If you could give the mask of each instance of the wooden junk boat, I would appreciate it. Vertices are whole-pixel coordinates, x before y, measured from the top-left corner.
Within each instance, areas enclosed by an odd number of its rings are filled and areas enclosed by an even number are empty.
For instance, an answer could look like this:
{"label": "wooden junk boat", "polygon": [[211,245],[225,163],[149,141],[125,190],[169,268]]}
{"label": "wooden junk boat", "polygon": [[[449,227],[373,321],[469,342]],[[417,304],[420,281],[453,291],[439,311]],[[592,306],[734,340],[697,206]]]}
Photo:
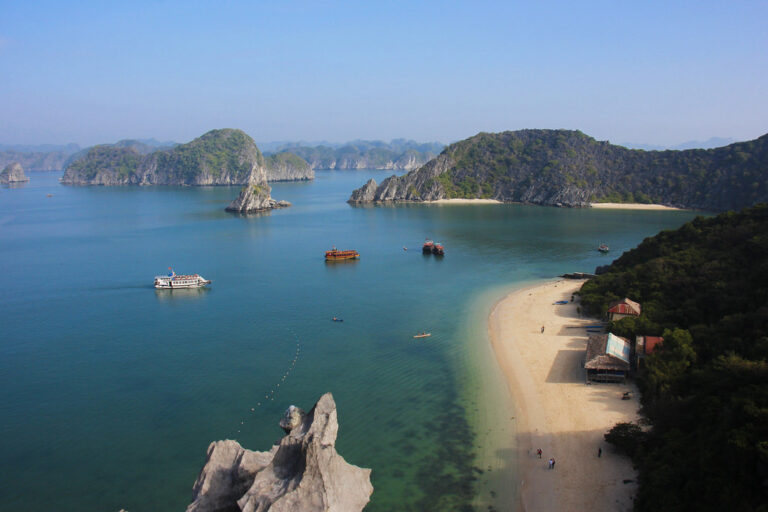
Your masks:
{"label": "wooden junk boat", "polygon": [[339,250],[334,247],[330,251],[325,251],[325,261],[331,261],[354,260],[359,259],[359,253],[355,250]]}
{"label": "wooden junk boat", "polygon": [[433,251],[434,243],[431,239],[426,239],[423,245],[422,250],[424,254],[431,254]]}

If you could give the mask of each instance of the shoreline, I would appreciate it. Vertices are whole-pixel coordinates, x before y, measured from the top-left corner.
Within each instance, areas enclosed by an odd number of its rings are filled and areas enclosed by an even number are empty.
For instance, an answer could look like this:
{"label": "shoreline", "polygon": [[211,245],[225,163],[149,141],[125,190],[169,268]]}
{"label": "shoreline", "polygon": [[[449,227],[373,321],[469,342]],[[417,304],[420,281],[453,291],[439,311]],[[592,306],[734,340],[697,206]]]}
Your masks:
{"label": "shoreline", "polygon": [[492,199],[473,199],[455,198],[453,199],[441,199],[429,201],[423,201],[423,203],[428,204],[502,204],[502,202],[498,200]]}
{"label": "shoreline", "polygon": [[[637,476],[629,458],[618,453],[604,441],[603,434],[618,422],[636,420],[639,407],[637,398],[624,401],[619,398],[624,391],[636,391],[633,384],[601,384],[585,385],[582,363],[587,338],[585,329],[577,327],[594,323],[594,319],[580,318],[576,310],[578,302],[554,306],[556,300],[568,300],[585,280],[559,280],[545,282],[513,291],[495,304],[488,318],[487,328],[494,354],[514,403],[516,436],[515,458],[517,462],[516,481],[511,483],[517,490],[514,502],[508,504],[510,509],[532,512],[555,510],[631,511]],[[552,456],[556,461],[556,469],[549,471],[547,461]],[[544,452],[540,460],[535,453],[538,447]],[[602,457],[597,456],[598,448],[602,449]],[[626,479],[633,481],[628,484],[622,483]]]}
{"label": "shoreline", "polygon": [[657,204],[625,203],[590,203],[590,208],[603,209],[611,209],[634,210],[682,210],[681,208],[673,207]]}

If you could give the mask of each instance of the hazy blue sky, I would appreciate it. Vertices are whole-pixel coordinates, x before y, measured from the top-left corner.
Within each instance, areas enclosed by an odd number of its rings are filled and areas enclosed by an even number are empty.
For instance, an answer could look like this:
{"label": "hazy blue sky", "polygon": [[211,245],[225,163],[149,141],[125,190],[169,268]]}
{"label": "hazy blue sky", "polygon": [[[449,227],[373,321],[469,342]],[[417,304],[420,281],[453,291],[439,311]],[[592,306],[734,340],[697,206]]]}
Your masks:
{"label": "hazy blue sky", "polygon": [[258,141],[382,139],[397,137],[450,142],[484,131],[536,128],[576,128],[601,140],[672,145],[688,140],[722,136],[745,141],[768,132],[768,1],[728,1],[486,2],[374,1],[347,2],[319,1],[172,2],[57,2],[0,0],[0,143],[95,143],[146,137],[185,142],[212,128],[234,127],[243,129]]}

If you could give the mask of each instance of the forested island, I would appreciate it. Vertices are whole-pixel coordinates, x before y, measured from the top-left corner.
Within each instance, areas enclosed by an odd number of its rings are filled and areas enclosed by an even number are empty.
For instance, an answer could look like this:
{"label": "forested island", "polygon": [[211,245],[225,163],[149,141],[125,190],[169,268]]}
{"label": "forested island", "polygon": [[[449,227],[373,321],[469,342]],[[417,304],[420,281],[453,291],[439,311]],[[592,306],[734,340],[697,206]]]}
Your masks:
{"label": "forested island", "polygon": [[278,154],[288,152],[299,156],[308,162],[312,169],[330,170],[335,169],[372,169],[411,170],[420,167],[436,156],[445,146],[437,142],[427,143],[419,143],[414,141],[401,139],[395,139],[390,142],[357,140],[341,145],[320,145],[312,146],[297,144],[288,144],[277,149]]}
{"label": "forested island", "polygon": [[62,178],[62,183],[72,185],[243,185],[248,184],[254,168],[263,169],[268,181],[296,180],[313,179],[314,173],[307,163],[299,157],[287,154],[276,157],[264,158],[252,138],[240,130],[231,129],[211,130],[189,143],[158,150],[134,141],[126,141],[113,145],[100,145],[89,148],[85,154],[68,165]]}
{"label": "forested island", "polygon": [[557,206],[586,206],[594,202],[626,202],[653,203],[686,208],[719,211],[742,208],[768,199],[768,135],[749,141],[712,149],[652,151],[633,150],[594,139],[579,131],[563,130],[522,130],[497,133],[482,133],[446,147],[437,157],[418,169],[400,177],[393,176],[378,184],[373,180],[351,194],[350,203],[401,201],[418,202],[457,198],[483,199]]}
{"label": "forested island", "polygon": [[584,284],[580,292],[582,307],[586,313],[603,317],[611,301],[625,296],[642,304],[642,316],[624,318],[610,325],[611,332],[632,339],[637,335],[663,335],[662,347],[649,355],[638,377],[644,420],[642,424],[618,424],[606,438],[629,452],[639,472],[640,486],[635,509],[641,511],[714,510],[764,510],[768,499],[768,293],[768,205],[761,204],[737,213],[731,211],[712,218],[698,218],[674,231],[666,231],[648,239],[613,262],[602,274]]}

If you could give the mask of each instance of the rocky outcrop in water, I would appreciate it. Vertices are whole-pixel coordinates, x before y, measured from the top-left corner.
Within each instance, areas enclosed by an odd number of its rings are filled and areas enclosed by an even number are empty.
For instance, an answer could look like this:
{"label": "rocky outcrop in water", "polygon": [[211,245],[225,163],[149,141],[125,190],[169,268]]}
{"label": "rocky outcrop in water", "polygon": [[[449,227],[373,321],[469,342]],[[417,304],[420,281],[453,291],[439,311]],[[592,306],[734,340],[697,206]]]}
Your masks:
{"label": "rocky outcrop in water", "polygon": [[225,210],[238,213],[251,213],[292,206],[288,201],[276,201],[270,197],[271,187],[264,181],[260,183],[248,185],[242,188],[238,197],[229,204]]}
{"label": "rocky outcrop in water", "polygon": [[560,130],[522,130],[492,134],[483,133],[448,146],[441,154],[418,169],[403,176],[386,178],[371,195],[370,182],[352,194],[349,202],[424,201],[455,198],[487,198],[501,201],[572,207],[588,206],[592,202],[640,202],[708,210],[736,209],[768,200],[768,134],[755,140],[707,150],[655,151],[632,150],[594,139],[578,131]]}
{"label": "rocky outcrop in water", "polygon": [[22,166],[18,162],[13,162],[4,168],[2,172],[0,172],[0,183],[6,183],[4,184],[13,183],[26,182],[30,180],[25,174]]}
{"label": "rocky outcrop in water", "polygon": [[238,442],[231,440],[213,442],[208,449],[206,462],[193,488],[193,500],[186,512],[221,512],[225,511],[264,512],[359,512],[366,506],[373,490],[370,480],[370,470],[348,464],[334,449],[338,428],[336,405],[331,394],[326,392],[308,414],[293,406],[287,410],[279,425],[288,433],[269,452],[256,452],[244,449]]}
{"label": "rocky outcrop in water", "polygon": [[265,160],[252,138],[239,129],[213,130],[186,144],[182,144],[166,149],[146,153],[143,147],[129,141],[125,144],[93,146],[83,156],[69,164],[61,180],[62,184],[115,186],[126,185],[180,185],[191,186],[214,185],[243,185],[251,183],[251,172],[254,167],[263,170],[267,180],[275,181],[292,179],[310,179],[315,176],[307,164],[303,165],[298,157]]}

